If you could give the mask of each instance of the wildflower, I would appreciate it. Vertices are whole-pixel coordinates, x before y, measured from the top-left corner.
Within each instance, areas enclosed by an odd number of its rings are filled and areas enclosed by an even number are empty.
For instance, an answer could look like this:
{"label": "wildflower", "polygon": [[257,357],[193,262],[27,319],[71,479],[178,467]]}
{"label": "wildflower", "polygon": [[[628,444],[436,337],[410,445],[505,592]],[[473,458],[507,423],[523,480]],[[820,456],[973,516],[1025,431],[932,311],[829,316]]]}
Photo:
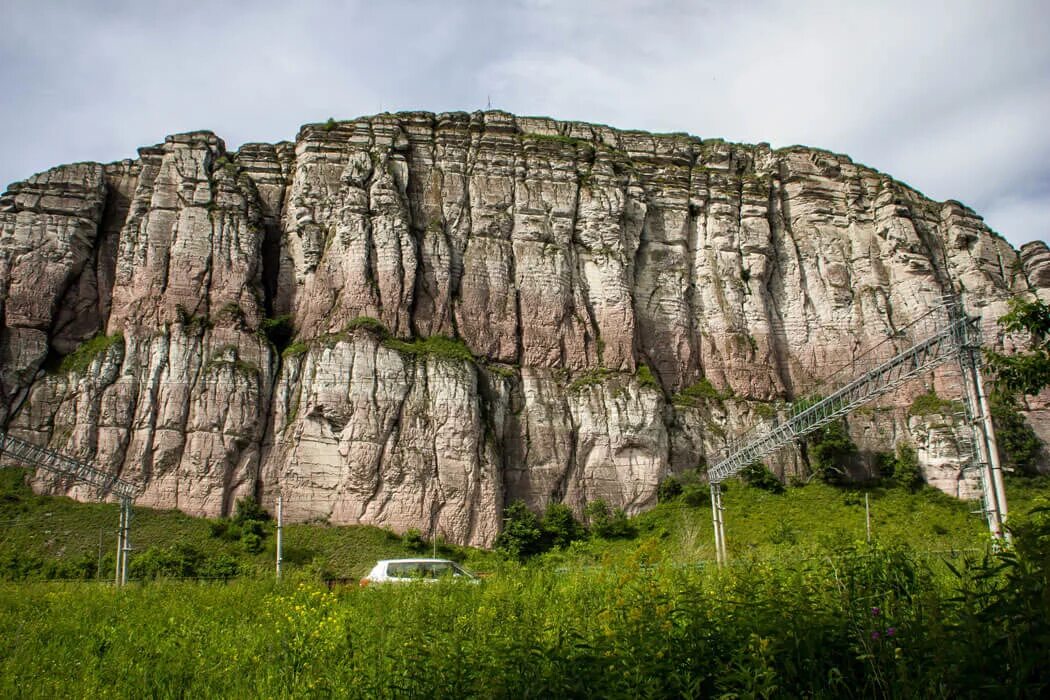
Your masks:
{"label": "wildflower", "polygon": [[887,637],[892,637],[895,635],[896,631],[895,627],[888,627],[885,633]]}
{"label": "wildflower", "polygon": [[877,617],[879,616],[881,611],[879,607],[872,607],[871,609],[871,613],[873,617]]}
{"label": "wildflower", "polygon": [[874,640],[878,640],[881,636],[879,632],[877,630],[871,632],[871,639]]}

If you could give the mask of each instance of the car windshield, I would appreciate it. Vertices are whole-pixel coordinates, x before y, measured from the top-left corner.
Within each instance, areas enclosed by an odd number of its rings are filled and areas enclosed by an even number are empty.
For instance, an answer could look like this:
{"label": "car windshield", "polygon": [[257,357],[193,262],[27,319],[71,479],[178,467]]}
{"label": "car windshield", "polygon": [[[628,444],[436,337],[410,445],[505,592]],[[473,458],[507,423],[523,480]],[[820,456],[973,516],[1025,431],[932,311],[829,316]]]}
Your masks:
{"label": "car windshield", "polygon": [[394,578],[438,578],[446,576],[454,576],[465,575],[462,569],[451,562],[390,562],[387,567],[387,575]]}

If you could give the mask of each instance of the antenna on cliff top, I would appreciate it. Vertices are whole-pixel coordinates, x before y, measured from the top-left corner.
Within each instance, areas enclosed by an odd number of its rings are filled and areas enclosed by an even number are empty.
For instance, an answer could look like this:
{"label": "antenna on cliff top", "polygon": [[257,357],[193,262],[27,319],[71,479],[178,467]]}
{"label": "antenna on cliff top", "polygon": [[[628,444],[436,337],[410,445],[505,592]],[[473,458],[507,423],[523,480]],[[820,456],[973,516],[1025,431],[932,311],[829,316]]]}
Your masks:
{"label": "antenna on cliff top", "polygon": [[491,110],[491,96],[489,95],[487,95],[487,109],[490,110]]}

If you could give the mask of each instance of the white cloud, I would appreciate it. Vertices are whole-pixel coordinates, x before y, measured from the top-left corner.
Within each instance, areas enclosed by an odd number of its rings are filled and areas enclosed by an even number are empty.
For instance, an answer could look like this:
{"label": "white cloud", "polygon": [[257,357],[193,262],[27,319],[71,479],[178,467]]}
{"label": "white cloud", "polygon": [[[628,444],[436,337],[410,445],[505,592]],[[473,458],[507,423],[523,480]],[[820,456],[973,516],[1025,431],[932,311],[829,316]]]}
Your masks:
{"label": "white cloud", "polygon": [[395,1],[385,3],[259,0],[228,3],[154,2],[44,3],[15,0],[5,10],[6,30],[0,34],[0,77],[8,87],[0,107],[0,185],[54,164],[83,159],[110,160],[133,155],[134,148],[180,130],[209,127],[234,146],[246,140],[291,139],[302,122],[398,109],[478,109],[490,94],[494,106],[518,112],[754,142],[803,143],[842,152],[901,179],[937,199],[956,198],[972,206],[1016,244],[1047,232],[1031,233],[1038,211],[1050,209],[1050,189],[1032,184],[1050,180],[1050,44],[1041,36],[1050,20],[1050,4],[1038,1],[846,2],[770,0],[735,4],[676,0],[516,1],[507,3]]}

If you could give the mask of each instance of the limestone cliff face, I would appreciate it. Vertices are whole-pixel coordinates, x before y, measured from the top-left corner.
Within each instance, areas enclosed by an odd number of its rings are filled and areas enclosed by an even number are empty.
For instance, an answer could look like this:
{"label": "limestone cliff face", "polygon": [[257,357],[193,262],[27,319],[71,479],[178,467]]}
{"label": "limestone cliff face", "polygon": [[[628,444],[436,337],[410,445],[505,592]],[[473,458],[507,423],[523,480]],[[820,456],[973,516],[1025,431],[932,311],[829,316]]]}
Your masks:
{"label": "limestone cliff face", "polygon": [[[667,473],[696,467],[738,433],[894,334],[954,288],[991,329],[1008,295],[1029,289],[1050,296],[1050,249],[1034,243],[1019,254],[959,202],[939,203],[845,157],[802,147],[780,149],[492,113],[407,113],[303,127],[295,143],[250,144],[233,153],[206,131],[174,136],[123,163],[64,165],[11,186],[0,200],[0,419],[12,433],[99,464],[144,487],[142,503],[205,515],[227,514],[237,497],[255,493],[267,504],[281,491],[290,517],[411,528],[472,544],[488,544],[499,531],[502,505],[520,497],[535,508],[557,499],[578,508],[599,497],[632,513],[654,504],[657,485]],[[850,423],[854,438],[869,453],[905,439],[917,446],[933,483],[965,497],[972,492],[943,425],[908,419],[906,406],[925,387],[918,384]],[[787,452],[773,464],[782,474],[803,470],[802,455]],[[949,396],[954,383],[948,371],[928,383]],[[41,488],[65,489],[42,478]]]}

